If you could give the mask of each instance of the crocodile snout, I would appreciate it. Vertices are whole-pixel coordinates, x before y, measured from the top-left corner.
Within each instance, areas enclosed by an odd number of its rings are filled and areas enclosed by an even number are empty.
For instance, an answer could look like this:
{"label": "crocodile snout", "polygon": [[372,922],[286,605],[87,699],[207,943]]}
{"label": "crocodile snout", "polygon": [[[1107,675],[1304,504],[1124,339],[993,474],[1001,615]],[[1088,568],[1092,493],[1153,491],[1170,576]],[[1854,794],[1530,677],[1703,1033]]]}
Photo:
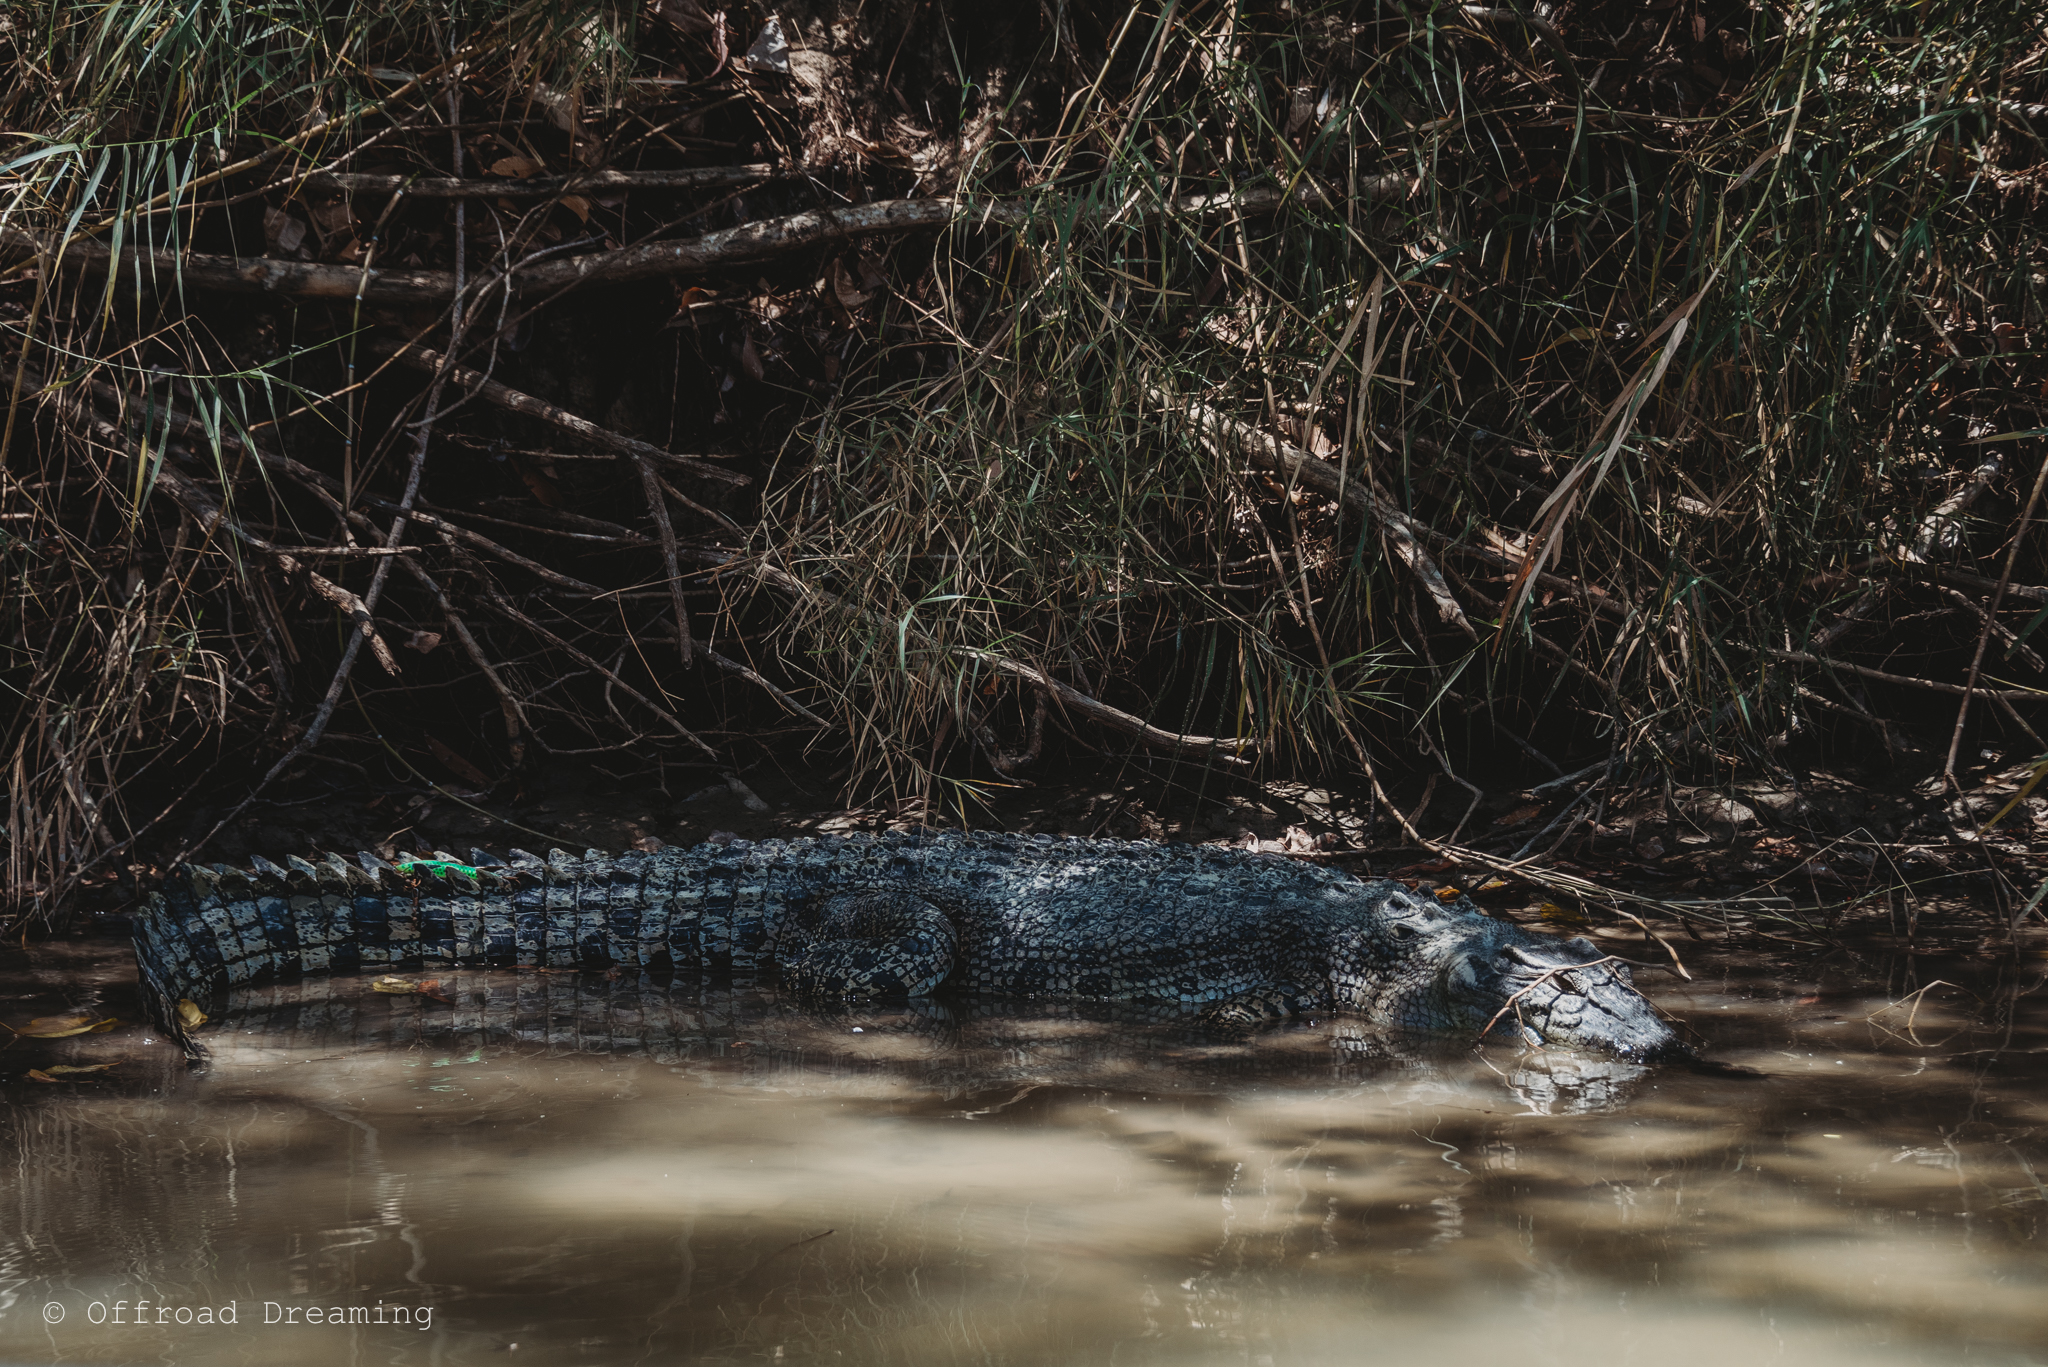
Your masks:
{"label": "crocodile snout", "polygon": [[1448,978],[1467,1011],[1475,1015],[1474,1028],[1491,1036],[1599,1051],[1644,1061],[1677,1060],[1692,1056],[1633,984],[1628,968],[1583,936],[1563,940],[1507,928],[1488,954],[1473,956]]}

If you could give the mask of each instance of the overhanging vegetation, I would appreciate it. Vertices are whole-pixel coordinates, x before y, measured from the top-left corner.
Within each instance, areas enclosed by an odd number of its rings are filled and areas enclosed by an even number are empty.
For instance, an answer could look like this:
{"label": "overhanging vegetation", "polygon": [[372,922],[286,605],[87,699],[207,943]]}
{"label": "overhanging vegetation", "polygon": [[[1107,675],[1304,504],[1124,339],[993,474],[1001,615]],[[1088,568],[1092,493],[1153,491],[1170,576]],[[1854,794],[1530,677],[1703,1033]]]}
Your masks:
{"label": "overhanging vegetation", "polygon": [[960,805],[976,781],[1016,779],[1062,742],[1263,772],[1323,770],[1383,783],[1389,769],[1499,787],[1571,777],[1573,788],[1781,764],[1833,739],[1894,749],[1931,735],[1925,768],[1953,773],[1975,726],[2037,751],[2048,552],[2026,529],[2042,495],[2048,34],[2027,6],[1688,1],[1517,10],[1468,5],[791,6],[414,3],[26,3],[0,18],[0,369],[9,393],[0,499],[8,898],[34,910],[123,856],[195,787],[251,789],[320,762],[385,774],[432,762],[477,789],[546,755],[613,750],[711,763],[774,733],[814,745],[845,778]]}

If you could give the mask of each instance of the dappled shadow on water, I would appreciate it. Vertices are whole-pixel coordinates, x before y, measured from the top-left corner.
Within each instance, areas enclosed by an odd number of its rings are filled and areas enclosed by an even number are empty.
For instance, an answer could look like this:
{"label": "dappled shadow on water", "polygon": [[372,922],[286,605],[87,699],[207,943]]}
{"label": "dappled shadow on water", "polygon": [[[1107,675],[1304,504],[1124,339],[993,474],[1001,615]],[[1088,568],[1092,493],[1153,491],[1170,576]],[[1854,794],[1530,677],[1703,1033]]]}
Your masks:
{"label": "dappled shadow on water", "polygon": [[[1230,1043],[1145,1013],[992,1004],[806,1014],[763,990],[688,991],[567,974],[466,973],[440,979],[441,1000],[375,995],[366,980],[303,983],[250,995],[204,1030],[213,1058],[195,1073],[162,1048],[131,1059],[126,1083],[13,1093],[0,1357],[49,1361],[554,1362],[1108,1363],[1611,1362],[2028,1362],[2048,1337],[2043,1228],[2048,1202],[2048,1013],[2034,1008],[2039,955],[1915,968],[1914,999],[1886,961],[1821,960],[1789,994],[1735,955],[1660,999],[1754,1079],[1392,1039],[1332,1019]],[[236,1324],[177,1324],[177,1312],[233,1304]]]}

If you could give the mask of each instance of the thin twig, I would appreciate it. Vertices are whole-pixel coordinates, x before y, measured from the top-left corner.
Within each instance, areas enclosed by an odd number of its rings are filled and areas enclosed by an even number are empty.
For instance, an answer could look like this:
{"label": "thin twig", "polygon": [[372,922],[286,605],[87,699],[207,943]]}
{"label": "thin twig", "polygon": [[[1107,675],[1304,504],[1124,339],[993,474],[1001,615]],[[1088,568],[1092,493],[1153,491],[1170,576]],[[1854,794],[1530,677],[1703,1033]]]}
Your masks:
{"label": "thin twig", "polygon": [[821,728],[827,727],[831,724],[824,718],[813,712],[789,694],[747,666],[724,656],[706,644],[698,648],[706,659],[717,667],[739,676],[760,687],[793,712]]}
{"label": "thin twig", "polygon": [[391,174],[315,172],[299,182],[310,190],[370,194],[402,193],[414,199],[513,198],[550,198],[566,194],[589,194],[615,190],[698,189],[759,183],[774,178],[777,173],[772,163],[646,171],[590,170],[564,175],[502,180],[420,177]]}
{"label": "thin twig", "polygon": [[694,644],[682,583],[683,576],[678,562],[677,541],[665,500],[663,489],[652,461],[642,454],[631,457],[638,471],[648,506],[659,536],[676,625],[676,637],[681,665],[686,668],[692,664]]}
{"label": "thin twig", "polygon": [[434,598],[446,621],[499,698],[512,763],[516,769],[524,760],[524,732],[533,730],[521,703],[484,652],[465,621],[457,612],[442,586],[420,566],[408,560],[405,567]]}
{"label": "thin twig", "polygon": [[1526,995],[1559,975],[1580,969],[1599,967],[1611,962],[1622,962],[1644,967],[1650,966],[1610,954],[1592,961],[1557,966],[1546,971],[1512,995],[1477,1034],[1477,1039],[1483,1042],[1497,1024]]}
{"label": "thin twig", "polygon": [[1963,686],[1891,673],[1805,652],[1765,648],[1756,652],[1763,657],[1788,663],[1801,664],[1855,675],[1897,685],[1958,696],[1974,691],[1977,696],[2000,698],[2015,701],[2048,699],[2048,693],[2030,689],[1987,690],[1983,689],[1968,690]]}
{"label": "thin twig", "polygon": [[481,581],[481,588],[487,604],[495,611],[564,651],[577,661],[605,678],[610,685],[616,687],[662,720],[679,736],[714,759],[719,758],[718,752],[682,723],[669,711],[626,682],[618,674],[514,606],[485,581]]}
{"label": "thin twig", "polygon": [[[1976,642],[1971,665],[1964,688],[1945,761],[1943,774],[1952,787],[1956,786],[1955,765],[1972,697],[1980,676],[1982,663],[2001,603],[2011,579],[2032,518],[2048,480],[2048,455],[2044,455],[2043,461],[2013,535],[2001,576],[1985,611],[1985,620]],[[1995,457],[1988,457],[1986,463],[1995,475],[1997,464]]]}
{"label": "thin twig", "polygon": [[[456,365],[448,368],[449,380],[498,406],[545,421],[592,443],[633,458],[677,466],[706,481],[735,488],[744,487],[752,482],[745,476],[691,456],[672,453],[644,441],[612,431],[535,396],[524,393],[467,367]],[[380,348],[394,359],[413,368],[438,370],[446,358],[429,348],[388,346]]]}

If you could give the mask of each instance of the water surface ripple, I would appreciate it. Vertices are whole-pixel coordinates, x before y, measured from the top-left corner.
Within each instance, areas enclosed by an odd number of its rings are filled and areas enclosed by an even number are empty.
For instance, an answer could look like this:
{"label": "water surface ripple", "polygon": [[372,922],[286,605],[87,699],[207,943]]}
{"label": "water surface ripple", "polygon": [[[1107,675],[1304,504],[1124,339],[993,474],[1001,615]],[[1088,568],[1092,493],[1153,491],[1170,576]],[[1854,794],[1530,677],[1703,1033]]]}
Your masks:
{"label": "water surface ripple", "polygon": [[2039,954],[1995,964],[1939,966],[1944,984],[1895,1007],[1929,967],[1840,959],[1787,991],[1732,961],[1662,1000],[1756,1079],[1388,1039],[1335,1019],[1223,1044],[1156,1016],[1011,1005],[807,1014],[763,990],[688,990],[571,974],[475,972],[440,979],[447,1001],[375,995],[361,978],[247,993],[206,1031],[214,1058],[198,1072],[135,1032],[59,1042],[49,1059],[125,1058],[105,1082],[9,1087],[8,1227],[0,1244],[0,1358],[21,1362],[1101,1364],[1828,1363],[2041,1362],[2047,1340],[2048,1014],[2037,1007]]}

